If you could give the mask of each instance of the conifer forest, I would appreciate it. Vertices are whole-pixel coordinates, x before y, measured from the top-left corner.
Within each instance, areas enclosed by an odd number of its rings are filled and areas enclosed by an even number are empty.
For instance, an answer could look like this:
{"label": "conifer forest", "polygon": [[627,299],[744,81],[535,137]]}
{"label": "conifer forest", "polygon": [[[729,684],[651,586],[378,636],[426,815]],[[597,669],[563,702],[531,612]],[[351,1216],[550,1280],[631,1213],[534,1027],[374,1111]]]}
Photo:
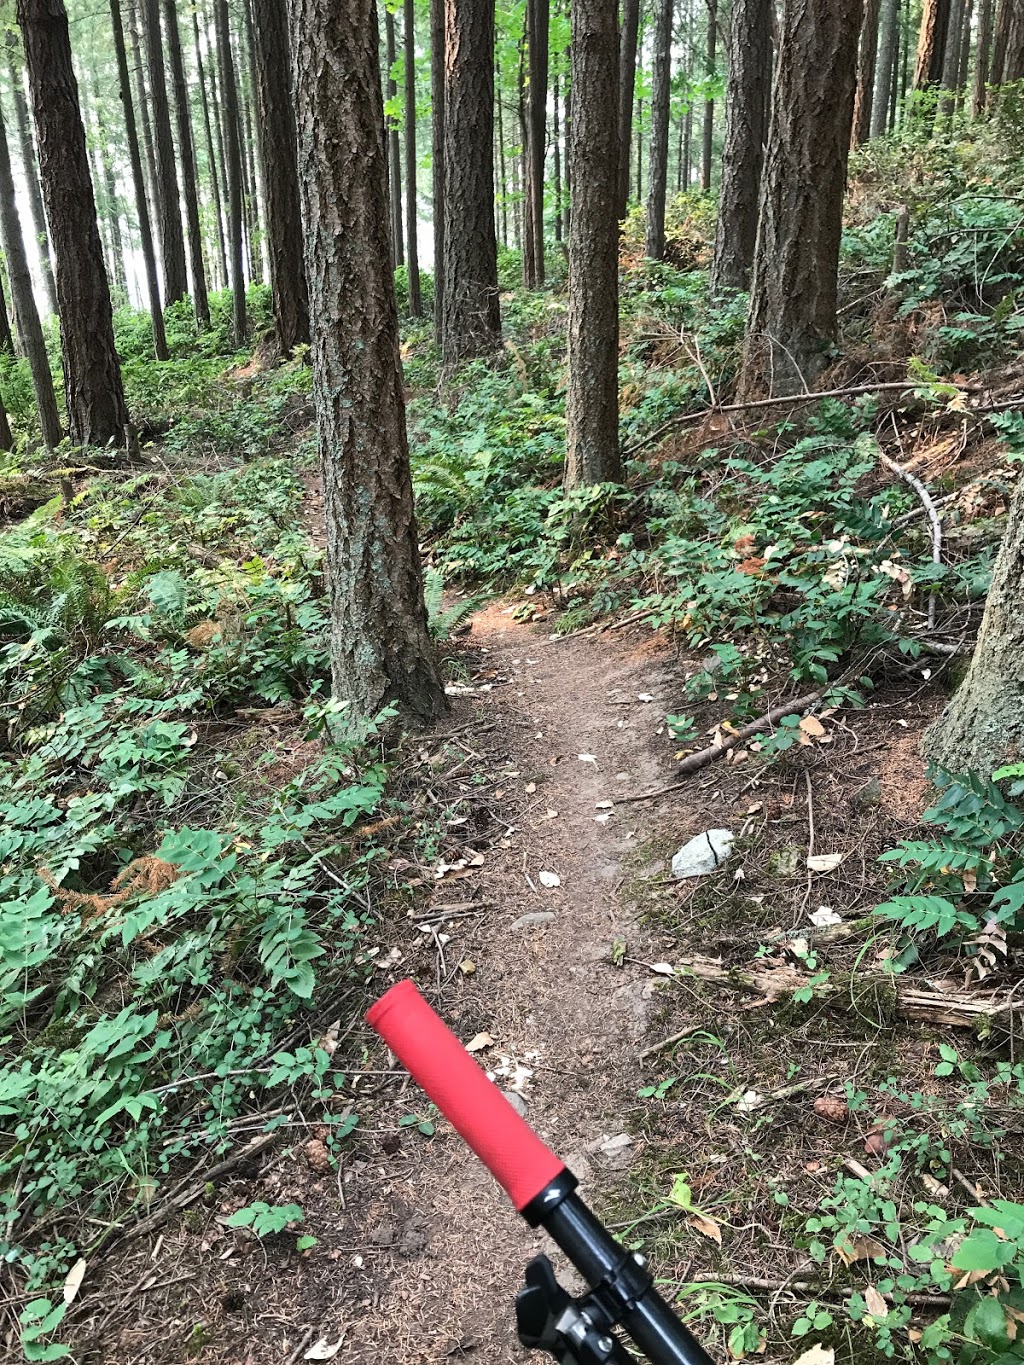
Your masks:
{"label": "conifer forest", "polygon": [[[513,1302],[527,1262],[545,1247],[363,1016],[388,987],[409,978],[560,1162],[712,1360],[808,1365],[1024,1365],[1024,0],[0,0],[0,1360],[87,1365],[526,1364]],[[612,1342],[571,1362],[638,1359]]]}

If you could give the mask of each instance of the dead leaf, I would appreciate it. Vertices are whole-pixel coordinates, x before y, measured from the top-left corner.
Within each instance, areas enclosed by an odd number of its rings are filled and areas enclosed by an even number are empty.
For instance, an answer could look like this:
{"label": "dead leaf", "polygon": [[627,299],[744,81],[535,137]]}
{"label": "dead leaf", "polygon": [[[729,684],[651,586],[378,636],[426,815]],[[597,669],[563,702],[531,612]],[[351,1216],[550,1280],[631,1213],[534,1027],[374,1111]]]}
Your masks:
{"label": "dead leaf", "polygon": [[671,963],[665,962],[650,964],[650,970],[660,975],[671,976],[675,976],[675,970]]}
{"label": "dead leaf", "polygon": [[818,739],[826,733],[825,728],[815,716],[811,715],[807,715],[800,720],[799,725],[799,729],[805,734]]}
{"label": "dead leaf", "polygon": [[815,1344],[796,1359],[791,1365],[834,1365],[835,1359],[835,1349],[825,1347],[820,1344]]}
{"label": "dead leaf", "polygon": [[970,894],[976,891],[977,887],[977,876],[974,870],[968,869],[963,872],[962,877],[964,889],[965,893]]}
{"label": "dead leaf", "polygon": [[869,1260],[886,1255],[885,1248],[876,1240],[868,1236],[858,1236],[844,1242],[836,1247],[837,1253],[844,1265],[849,1266],[860,1260]]}
{"label": "dead leaf", "polygon": [[319,1340],[304,1354],[303,1359],[313,1361],[325,1361],[335,1359],[343,1343],[344,1336],[333,1345],[329,1344],[326,1338]]}
{"label": "dead leaf", "polygon": [[495,1040],[487,1031],[482,1031],[476,1035],[466,1046],[466,1051],[470,1053],[476,1053],[487,1049],[494,1045]]}
{"label": "dead leaf", "polygon": [[876,1319],[883,1319],[888,1316],[889,1308],[881,1293],[872,1285],[867,1285],[864,1290],[864,1298],[869,1314]]}
{"label": "dead leaf", "polygon": [[558,874],[550,871],[543,870],[538,873],[538,877],[541,885],[547,888],[558,888],[561,884],[561,880]]}
{"label": "dead leaf", "polygon": [[76,1297],[82,1284],[87,1267],[86,1259],[79,1258],[74,1264],[65,1279],[63,1287],[63,1298],[66,1305],[72,1303]]}
{"label": "dead leaf", "polygon": [[841,853],[814,855],[807,858],[806,864],[809,871],[826,873],[836,870],[843,863],[845,855]]}
{"label": "dead leaf", "polygon": [[595,809],[602,810],[611,810],[614,806],[614,801],[606,799],[595,802]]}
{"label": "dead leaf", "polygon": [[465,977],[471,975],[476,971],[476,965],[474,961],[467,958],[459,963],[459,969]]}
{"label": "dead leaf", "polygon": [[549,821],[558,817],[559,813],[557,810],[552,809],[548,809],[541,818],[545,821]]}
{"label": "dead leaf", "polygon": [[537,786],[536,782],[530,782],[526,784],[524,789],[526,794],[532,794],[536,792]]}
{"label": "dead leaf", "polygon": [[689,1215],[687,1221],[689,1225],[720,1246],[722,1245],[722,1237],[720,1225],[713,1219],[699,1212],[695,1211]]}

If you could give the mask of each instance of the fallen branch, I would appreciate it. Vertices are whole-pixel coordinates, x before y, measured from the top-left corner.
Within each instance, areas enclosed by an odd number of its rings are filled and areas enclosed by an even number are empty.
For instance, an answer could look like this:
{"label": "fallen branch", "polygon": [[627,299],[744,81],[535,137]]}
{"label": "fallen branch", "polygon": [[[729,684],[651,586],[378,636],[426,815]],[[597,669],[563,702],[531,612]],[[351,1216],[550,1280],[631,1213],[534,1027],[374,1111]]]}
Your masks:
{"label": "fallen branch", "polygon": [[651,1045],[641,1051],[638,1059],[642,1061],[682,1041],[695,1034],[704,1030],[705,1025],[700,1024],[687,1027],[678,1032]]}
{"label": "fallen branch", "polygon": [[[847,1298],[862,1291],[856,1287],[834,1287],[820,1282],[808,1280],[774,1280],[757,1277],[726,1273],[716,1274],[695,1275],[689,1284],[722,1284],[727,1286],[754,1290],[813,1294],[818,1298],[833,1297]],[[901,1300],[913,1306],[947,1308],[951,1302],[951,1296],[947,1295],[910,1292],[900,1296]],[[892,1292],[881,1294],[884,1299],[892,1301],[896,1298]]]}
{"label": "fallen branch", "polygon": [[[755,735],[770,728],[783,718],[807,709],[821,700],[826,688],[821,688],[813,692],[778,705],[756,720],[718,742],[683,759],[678,766],[677,775],[687,777],[725,756],[728,752]],[[652,799],[680,790],[685,786],[686,782],[676,782],[653,791],[615,798],[616,805]]]}
{"label": "fallen branch", "polygon": [[[932,561],[937,565],[942,565],[942,527],[935,504],[927,487],[916,476],[885,454],[881,454],[880,460],[883,465],[914,490],[921,503],[932,529]],[[934,591],[929,595],[928,612],[928,627],[932,631],[935,627],[936,605],[936,595]]]}

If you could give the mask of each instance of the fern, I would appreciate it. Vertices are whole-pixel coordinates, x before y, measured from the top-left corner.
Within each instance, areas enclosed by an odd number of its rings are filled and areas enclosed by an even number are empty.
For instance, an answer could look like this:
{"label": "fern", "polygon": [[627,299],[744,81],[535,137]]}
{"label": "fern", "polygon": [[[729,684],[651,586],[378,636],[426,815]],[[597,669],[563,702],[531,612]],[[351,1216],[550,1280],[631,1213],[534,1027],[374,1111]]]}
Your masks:
{"label": "fern", "polygon": [[462,621],[476,610],[487,597],[481,595],[465,598],[447,608],[443,607],[444,577],[439,570],[433,568],[427,570],[424,576],[424,598],[426,606],[430,633],[437,640],[447,640]]}

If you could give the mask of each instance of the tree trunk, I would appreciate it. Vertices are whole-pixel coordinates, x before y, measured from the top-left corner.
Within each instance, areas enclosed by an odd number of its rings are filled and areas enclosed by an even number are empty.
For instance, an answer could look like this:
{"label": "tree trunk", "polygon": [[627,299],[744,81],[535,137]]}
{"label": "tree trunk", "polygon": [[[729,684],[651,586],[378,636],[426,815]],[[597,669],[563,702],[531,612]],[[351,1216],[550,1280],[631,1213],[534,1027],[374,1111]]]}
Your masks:
{"label": "tree trunk", "polygon": [[110,293],[103,261],[76,80],[74,75],[66,11],[62,0],[18,0],[17,13],[22,30],[39,152],[42,188],[55,259],[67,409],[71,438],[78,445],[122,444],[129,437],[128,416],[113,332]]}
{"label": "tree trunk", "polygon": [[554,231],[556,243],[561,243],[563,239],[562,201],[563,197],[561,169],[560,86],[557,71],[553,79],[553,116],[552,139],[554,191],[555,201]]}
{"label": "tree trunk", "polygon": [[1019,0],[1012,9],[1008,25],[1002,71],[1002,83],[1014,82],[1024,79],[1024,3]]}
{"label": "tree trunk", "polygon": [[969,80],[969,75],[974,6],[974,0],[966,0],[963,24],[956,86],[955,111],[960,112],[965,104]]}
{"label": "tree trunk", "polygon": [[924,0],[921,20],[913,81],[913,89],[918,90],[926,89],[937,84],[941,80],[946,48],[946,43],[950,22],[950,11],[952,0]]}
{"label": "tree trunk", "polygon": [[[431,88],[432,109],[431,118],[432,178],[433,270],[433,315],[435,344],[440,344],[444,294],[444,276],[445,168],[444,157],[445,135],[445,0],[430,0]],[[502,178],[502,212],[504,212],[504,172]],[[503,144],[499,125],[499,146],[503,156]]]}
{"label": "tree trunk", "polygon": [[[714,100],[708,99],[704,104],[701,187],[705,192],[711,188],[714,119]],[[707,0],[708,21],[706,51],[706,73],[709,78],[713,78],[715,74],[718,13],[718,0]]]}
{"label": "tree trunk", "polygon": [[214,0],[214,5],[223,106],[225,151],[229,212],[228,233],[233,336],[237,348],[244,343],[247,330],[246,301],[243,271],[242,177],[237,96],[227,0]]}
{"label": "tree trunk", "polygon": [[[14,338],[12,334],[6,298],[4,290],[2,276],[0,276],[0,352],[13,356],[15,352]],[[0,217],[0,247],[2,247],[3,232],[2,219]],[[0,122],[2,122],[2,111],[0,111]]]}
{"label": "tree trunk", "polygon": [[808,386],[825,367],[836,332],[837,277],[847,159],[851,134],[857,48],[862,9],[861,0],[786,0],[774,88],[770,138],[763,175],[761,209],[744,363],[744,393],[787,394]]}
{"label": "tree trunk", "polygon": [[[219,94],[219,83],[218,62],[214,50],[209,50],[208,72],[211,113],[216,144],[217,158],[220,170],[220,195],[224,213],[227,259],[230,260],[230,197],[228,179],[224,113]],[[225,288],[230,289],[230,266],[226,265]],[[214,21],[214,49],[217,47],[216,25]]]}
{"label": "tree trunk", "polygon": [[[521,214],[523,247],[522,262],[524,288],[533,289],[536,281],[534,222],[532,212],[532,163],[530,149],[530,127],[527,102],[526,61],[526,30],[518,43],[518,61],[517,74],[518,114],[524,185],[523,197],[519,209]],[[525,13],[529,14],[529,0]]]}
{"label": "tree trunk", "polygon": [[875,80],[876,57],[878,45],[880,0],[865,0],[863,21],[860,40],[853,122],[853,146],[862,145],[870,136]]}
{"label": "tree trunk", "polygon": [[975,67],[972,90],[972,117],[979,118],[986,108],[992,34],[993,0],[980,0]]}
{"label": "tree trunk", "polygon": [[51,313],[56,314],[57,304],[54,278],[50,256],[49,241],[38,174],[37,159],[30,125],[18,52],[18,38],[12,30],[8,30],[6,36],[9,76],[24,180],[27,192],[33,231],[37,247],[41,275],[47,304]]}
{"label": "tree trunk", "polygon": [[406,181],[406,245],[408,265],[408,293],[410,315],[415,318],[423,317],[418,258],[418,215],[416,125],[415,35],[414,0],[404,0],[405,54],[404,86],[405,92],[405,159]]}
{"label": "tree trunk", "polygon": [[103,112],[99,82],[94,73],[93,95],[97,136],[97,158],[101,181],[105,191],[105,205],[108,224],[113,281],[118,297],[128,301],[128,287],[125,244],[121,229],[119,201],[112,152],[112,143],[109,130]]}
{"label": "tree trunk", "polygon": [[1007,43],[1011,26],[1014,6],[1019,0],[999,0],[992,43],[989,79],[989,85],[998,86],[1003,83]]}
{"label": "tree trunk", "polygon": [[494,0],[445,0],[447,71],[445,122],[446,213],[445,226],[445,283],[442,350],[444,364],[447,369],[461,360],[490,353],[500,345],[501,335],[494,208],[493,158],[479,152],[492,146],[494,90]]}
{"label": "tree trunk", "polygon": [[547,122],[546,118],[548,71],[549,0],[527,0],[529,63],[529,122],[530,192],[529,215],[531,220],[534,251],[533,288],[542,288],[545,280],[544,238],[544,200]]}
{"label": "tree trunk", "polygon": [[[507,163],[504,136],[502,108],[502,101],[499,93],[495,103],[495,139],[498,155],[498,168],[499,238],[502,247],[509,248],[509,224],[508,205],[509,193]],[[501,78],[500,61],[496,66],[497,90],[501,91]]]}
{"label": "tree trunk", "polygon": [[616,87],[619,71],[616,28],[616,0],[574,0],[570,7],[571,31],[572,132],[569,153],[574,198],[569,235],[567,426],[565,485],[569,489],[605,482],[621,482],[622,470],[618,436],[618,255],[617,195],[620,191],[617,161],[623,147],[617,113]]}
{"label": "tree trunk", "polygon": [[1003,763],[1024,758],[1024,482],[1020,482],[1013,499],[1000,551],[995,563],[984,616],[971,663],[965,679],[941,715],[927,733],[922,748],[928,758],[946,770],[958,774],[976,770],[986,777]]}
{"label": "tree trunk", "polygon": [[747,290],[755,253],[760,182],[768,133],[772,77],[771,0],[734,0],[731,24],[729,71],[726,111],[726,128],[717,232],[711,278],[712,294],[719,294],[727,289]]}
{"label": "tree trunk", "polygon": [[120,0],[110,0],[110,9],[121,100],[126,131],[141,246],[151,312],[155,356],[157,360],[169,359],[159,289],[157,264],[145,187],[140,149],[131,91],[120,5]]}
{"label": "tree trunk", "polygon": [[155,248],[158,259],[162,261],[162,250],[159,235],[160,218],[154,143],[145,78],[145,69],[142,54],[137,7],[138,0],[128,0],[128,31],[131,49],[138,112],[141,126],[147,181],[146,187]]}
{"label": "tree trunk", "polygon": [[291,84],[290,59],[286,0],[254,0],[254,45],[267,226],[270,261],[270,280],[278,341],[282,357],[290,356],[297,345],[310,343],[308,294],[303,259],[303,245],[297,161],[297,140]]}
{"label": "tree trunk", "polygon": [[307,274],[310,288],[314,393],[318,417],[331,593],[333,693],[362,716],[370,717],[394,703],[408,722],[427,726],[448,708],[428,631],[414,513],[398,341],[398,323],[390,255],[377,23],[373,0],[292,0],[290,14],[294,55]]}
{"label": "tree trunk", "polygon": [[193,34],[198,82],[200,91],[205,143],[215,223],[214,229],[222,287],[228,287],[228,270],[222,211],[222,201],[211,119],[210,102],[207,90],[201,43],[197,6],[192,6]]}
{"label": "tree trunk", "polygon": [[872,102],[870,132],[872,138],[884,135],[887,130],[891,90],[898,57],[900,29],[900,0],[882,0],[876,69],[876,83]]}
{"label": "tree trunk", "polygon": [[149,94],[152,108],[156,169],[155,192],[158,207],[164,283],[163,297],[166,307],[188,295],[188,286],[186,256],[180,209],[180,201],[160,21],[159,0],[140,0],[147,57]]}
{"label": "tree trunk", "polygon": [[266,218],[266,170],[260,150],[263,141],[255,133],[254,124],[258,117],[258,79],[256,69],[256,51],[251,0],[242,0],[243,30],[247,58],[248,90],[244,94],[244,124],[252,187],[252,200],[250,206],[251,221],[260,245],[261,270],[255,278],[261,281],[269,281],[272,271],[269,240],[269,231]]}
{"label": "tree trunk", "polygon": [[210,327],[210,315],[198,197],[198,183],[189,98],[177,14],[177,0],[163,0],[164,28],[174,91],[182,185],[185,206],[192,281],[192,295],[198,330],[203,331]]}
{"label": "tree trunk", "polygon": [[[43,332],[33,293],[30,272],[16,202],[6,129],[0,112],[0,234],[6,259],[13,306],[18,323],[20,345],[28,362],[34,387],[43,443],[47,449],[53,449],[62,439],[61,426]],[[4,342],[11,343],[9,327]]]}
{"label": "tree trunk", "polygon": [[643,190],[643,99],[642,95],[637,98],[635,119],[636,141],[636,199],[639,205],[644,199]]}
{"label": "tree trunk", "polygon": [[669,124],[671,92],[671,49],[675,0],[658,0],[659,6],[655,20],[649,166],[645,254],[650,259],[663,260],[665,251],[665,217],[668,175]]}
{"label": "tree trunk", "polygon": [[[402,266],[405,262],[402,206],[400,136],[397,122],[393,116],[388,116],[389,139],[388,162],[390,181],[390,207],[393,233],[395,266]],[[392,70],[397,58],[394,19],[392,13],[385,9],[386,54],[387,70],[386,77],[388,101],[394,101],[397,97],[397,85],[392,76]]]}
{"label": "tree trunk", "polygon": [[940,79],[942,94],[938,103],[937,118],[940,123],[947,124],[953,119],[954,95],[958,82],[962,33],[965,9],[964,0],[950,0],[950,10],[942,71]]}
{"label": "tree trunk", "polygon": [[625,218],[629,202],[629,174],[632,150],[632,124],[640,9],[640,0],[622,0],[622,22],[619,46],[618,105],[619,176],[616,215],[619,221]]}

